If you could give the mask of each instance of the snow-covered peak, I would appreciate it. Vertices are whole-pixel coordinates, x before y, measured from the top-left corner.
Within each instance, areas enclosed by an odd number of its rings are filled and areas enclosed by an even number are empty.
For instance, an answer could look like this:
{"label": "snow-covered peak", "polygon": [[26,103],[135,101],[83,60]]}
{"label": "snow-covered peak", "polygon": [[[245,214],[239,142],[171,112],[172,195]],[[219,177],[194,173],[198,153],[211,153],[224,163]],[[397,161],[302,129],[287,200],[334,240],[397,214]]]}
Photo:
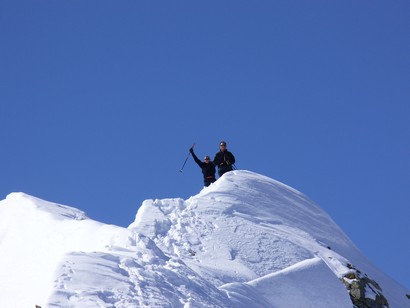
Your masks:
{"label": "snow-covered peak", "polygon": [[[327,254],[337,252],[341,255],[355,255],[360,254],[347,237],[326,213],[304,195],[290,187],[264,176],[247,171],[234,171],[226,174],[214,184],[205,188],[197,195],[185,200],[180,199],[146,200],[138,212],[134,223],[129,226],[130,229],[154,239],[159,246],[169,253],[175,254],[182,258],[193,253],[200,262],[194,263],[189,255],[187,261],[194,267],[202,267],[207,265],[210,258],[219,259],[212,269],[219,274],[212,278],[220,283],[236,281],[247,281],[285,268],[303,260],[314,257],[320,252]],[[227,267],[232,273],[227,275]]]}
{"label": "snow-covered peak", "polygon": [[[385,281],[384,290],[388,294],[401,293],[402,303],[407,300],[404,295],[405,290],[373,266],[329,216],[317,205],[305,195],[286,185],[265,176],[248,171],[237,170],[224,174],[218,181],[187,200],[178,199],[145,200],[137,214],[135,221],[129,227],[132,231],[144,234],[153,240],[167,254],[176,256],[214,285],[228,292],[231,298],[238,294],[237,284],[231,294],[232,283],[240,283],[245,294],[239,295],[243,299],[254,281],[264,281],[267,285],[281,277],[280,273],[295,272],[294,288],[301,288],[303,283],[295,281],[305,276],[304,295],[294,296],[294,307],[299,307],[297,303],[312,301],[312,306],[319,307],[313,294],[318,294],[324,307],[332,307],[324,304],[335,300],[335,294],[330,292],[326,301],[324,291],[307,279],[305,264],[310,264],[313,259],[318,272],[322,273],[323,284],[332,285],[339,285],[338,307],[343,307],[343,302],[350,308],[351,303],[345,286],[340,280],[354,268],[364,272],[377,281]],[[260,292],[256,292],[259,300],[263,299],[276,307],[282,307],[280,297],[284,295],[288,304],[292,301],[285,293],[276,293],[275,300],[261,297]],[[376,297],[377,291],[370,297]]]}
{"label": "snow-covered peak", "polygon": [[116,247],[124,247],[123,250],[133,245],[133,234],[127,229],[101,223],[90,219],[80,210],[67,206],[45,201],[23,193],[12,193],[4,200],[0,201],[0,273],[0,307],[32,307],[36,304],[46,306],[47,299],[55,288],[57,279],[56,273],[62,265],[66,257],[72,253],[85,253],[98,251],[103,252]]}
{"label": "snow-covered peak", "polygon": [[224,175],[224,177],[214,185],[208,188],[203,189],[200,194],[192,198],[198,200],[209,198],[223,204],[227,207],[224,213],[247,218],[257,224],[263,224],[284,225],[296,228],[307,233],[315,239],[325,244],[333,247],[333,249],[347,247],[351,247],[352,243],[343,232],[324,211],[304,194],[284,184],[262,175],[247,171],[234,171]]}
{"label": "snow-covered peak", "polygon": [[45,214],[51,215],[54,219],[58,220],[73,219],[78,220],[87,219],[86,215],[83,211],[69,206],[61,205],[43,200],[27,194],[20,192],[15,193],[11,193],[7,196],[5,200],[0,201],[5,206],[10,207],[9,211],[15,211],[15,214],[22,213],[27,213],[24,215],[29,215],[31,212],[39,210]]}
{"label": "snow-covered peak", "polygon": [[226,174],[213,184],[187,200],[179,198],[145,200],[138,211],[134,222],[127,228],[104,224],[90,219],[81,211],[71,207],[55,204],[21,193],[13,193],[0,203],[0,307],[27,307],[38,305],[45,307],[299,307],[353,307],[349,292],[382,304],[387,300],[391,307],[405,307],[410,303],[405,294],[405,289],[372,265],[353,244],[343,232],[322,209],[303,194],[277,181],[253,172],[237,170]]}

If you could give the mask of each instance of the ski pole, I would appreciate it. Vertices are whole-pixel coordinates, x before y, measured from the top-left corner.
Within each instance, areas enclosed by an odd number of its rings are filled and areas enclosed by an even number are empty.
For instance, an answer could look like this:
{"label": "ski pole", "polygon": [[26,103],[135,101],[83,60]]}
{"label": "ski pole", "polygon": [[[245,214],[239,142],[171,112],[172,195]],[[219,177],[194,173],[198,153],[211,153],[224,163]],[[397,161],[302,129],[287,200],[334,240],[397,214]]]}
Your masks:
{"label": "ski pole", "polygon": [[[181,174],[183,170],[188,159],[191,154],[191,152],[189,152],[188,155],[185,160],[180,170]],[[193,143],[192,148],[194,147],[195,143]]]}

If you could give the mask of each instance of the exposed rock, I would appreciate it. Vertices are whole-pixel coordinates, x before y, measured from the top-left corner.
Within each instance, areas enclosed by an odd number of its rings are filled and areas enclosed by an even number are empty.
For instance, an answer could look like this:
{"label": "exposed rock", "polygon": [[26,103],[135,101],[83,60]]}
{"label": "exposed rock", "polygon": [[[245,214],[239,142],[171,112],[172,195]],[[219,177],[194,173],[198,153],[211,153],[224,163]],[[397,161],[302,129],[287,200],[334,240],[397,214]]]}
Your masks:
{"label": "exposed rock", "polygon": [[389,307],[389,303],[382,293],[382,289],[378,283],[366,275],[362,276],[360,271],[350,264],[347,264],[347,268],[352,269],[342,277],[342,280],[347,287],[351,299],[353,303],[355,308],[385,308]]}

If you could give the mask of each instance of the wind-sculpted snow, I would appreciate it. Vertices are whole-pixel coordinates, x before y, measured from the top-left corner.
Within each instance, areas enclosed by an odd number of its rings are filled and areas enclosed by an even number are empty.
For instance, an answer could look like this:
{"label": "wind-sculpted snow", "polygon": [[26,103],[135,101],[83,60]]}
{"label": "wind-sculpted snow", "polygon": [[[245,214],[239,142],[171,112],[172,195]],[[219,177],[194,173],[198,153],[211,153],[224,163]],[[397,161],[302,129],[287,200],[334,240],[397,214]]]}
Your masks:
{"label": "wind-sculpted snow", "polygon": [[[232,283],[222,286],[230,295],[236,307],[304,307],[308,308],[325,307],[352,307],[352,303],[346,295],[346,291],[340,287],[340,282],[334,274],[319,257],[305,260],[287,268],[245,283]],[[262,302],[254,303],[249,300],[257,298]],[[253,294],[252,296],[246,295],[249,293]],[[249,302],[244,302],[245,298]],[[335,302],[336,298],[340,302]]]}
{"label": "wind-sculpted snow", "polygon": [[352,265],[376,281],[380,286],[391,307],[406,307],[408,301],[403,288],[380,271],[374,268],[326,213],[300,192],[264,176],[246,171],[234,171],[226,174],[216,182],[188,200],[177,198],[144,201],[139,209],[134,222],[127,228],[103,224],[90,219],[81,211],[74,208],[44,201],[21,193],[10,194],[0,205],[0,307],[103,307],[343,307],[353,307],[348,291],[341,279],[352,271]]}
{"label": "wind-sculpted snow", "polygon": [[48,301],[49,307],[178,307],[193,301],[198,304],[213,303],[219,307],[230,306],[229,301],[219,290],[208,283],[185,265],[180,259],[166,257],[155,245],[151,240],[143,236],[137,236],[134,252],[110,252],[72,253],[65,256],[57,274],[57,278],[54,292]]}
{"label": "wind-sculpted snow", "polygon": [[124,228],[99,223],[83,216],[81,221],[76,219],[77,215],[65,215],[60,215],[63,209],[71,210],[71,208],[59,205],[55,207],[56,211],[49,207],[51,203],[23,194],[13,194],[0,203],[0,231],[1,237],[0,248],[0,307],[31,307],[38,305],[45,307],[181,307],[192,301],[202,305],[210,303],[220,307],[229,307],[230,303],[225,294],[212,285],[184,264],[181,259],[165,255],[152,240],[147,237]]}
{"label": "wind-sculpted snow", "polygon": [[[143,233],[154,239],[158,246],[168,253],[177,255],[217,286],[234,281],[248,281],[285,268],[304,260],[314,257],[319,251],[330,252],[327,245],[349,247],[350,242],[328,216],[301,194],[272,180],[250,173],[236,171],[226,175],[224,179],[205,189],[201,193],[185,202],[180,199],[172,199],[145,201],[130,229]],[[238,173],[246,176],[238,177]]]}

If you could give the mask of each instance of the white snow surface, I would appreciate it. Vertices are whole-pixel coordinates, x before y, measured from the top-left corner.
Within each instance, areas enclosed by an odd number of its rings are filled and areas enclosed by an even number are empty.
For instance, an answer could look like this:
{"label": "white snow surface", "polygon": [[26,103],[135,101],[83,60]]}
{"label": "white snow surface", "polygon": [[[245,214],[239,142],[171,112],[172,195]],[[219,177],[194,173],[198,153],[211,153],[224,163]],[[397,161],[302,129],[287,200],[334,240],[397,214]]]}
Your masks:
{"label": "white snow surface", "polygon": [[348,262],[380,285],[391,307],[410,307],[405,288],[372,265],[328,215],[321,208],[300,192],[265,176],[248,171],[235,170],[226,174],[213,184],[187,200],[177,198],[157,200],[145,200],[137,212],[135,220],[128,228],[105,224],[88,218],[85,213],[75,208],[45,201],[23,193],[12,193],[0,202],[0,307],[110,307],[311,307],[341,308],[353,306],[346,288],[339,278],[349,271]]}

